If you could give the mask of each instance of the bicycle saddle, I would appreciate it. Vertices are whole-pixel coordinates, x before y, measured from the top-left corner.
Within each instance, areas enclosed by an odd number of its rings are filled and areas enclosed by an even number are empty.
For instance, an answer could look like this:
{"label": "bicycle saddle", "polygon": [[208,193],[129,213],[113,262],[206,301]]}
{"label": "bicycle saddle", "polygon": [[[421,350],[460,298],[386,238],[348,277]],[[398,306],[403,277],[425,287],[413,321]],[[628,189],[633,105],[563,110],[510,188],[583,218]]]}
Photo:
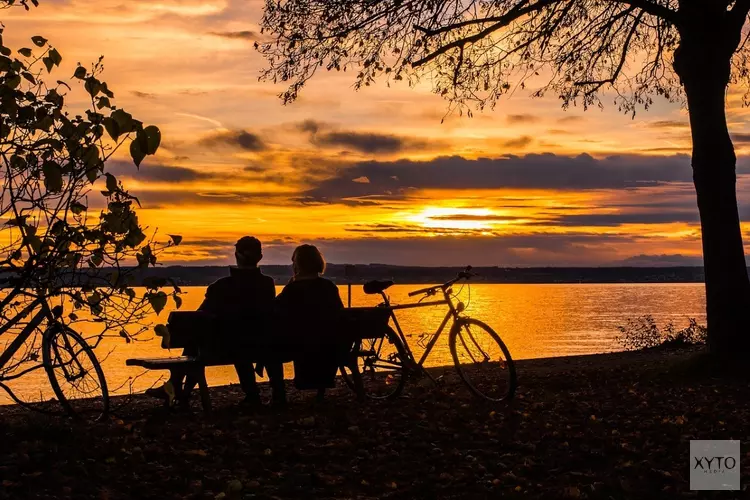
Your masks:
{"label": "bicycle saddle", "polygon": [[365,294],[376,294],[380,293],[393,285],[395,283],[391,280],[373,280],[368,282],[363,285],[363,289]]}

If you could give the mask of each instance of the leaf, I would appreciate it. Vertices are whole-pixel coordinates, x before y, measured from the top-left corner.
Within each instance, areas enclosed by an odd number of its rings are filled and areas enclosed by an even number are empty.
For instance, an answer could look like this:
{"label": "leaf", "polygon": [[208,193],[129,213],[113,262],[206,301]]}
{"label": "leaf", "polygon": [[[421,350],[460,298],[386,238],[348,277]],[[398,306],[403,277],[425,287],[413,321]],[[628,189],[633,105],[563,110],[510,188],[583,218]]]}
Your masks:
{"label": "leaf", "polygon": [[126,112],[122,109],[116,109],[111,113],[110,117],[116,121],[119,127],[120,134],[127,133],[132,131],[134,126],[134,121],[131,114]]}
{"label": "leaf", "polygon": [[62,61],[62,57],[58,51],[54,48],[51,48],[49,52],[49,57],[56,66],[59,66]]}
{"label": "leaf", "polygon": [[105,128],[107,132],[113,140],[117,140],[120,134],[120,128],[117,122],[113,118],[109,117],[105,117],[102,121]]}
{"label": "leaf", "polygon": [[25,57],[31,57],[32,55],[32,50],[29,48],[22,48],[17,50],[19,51],[18,52]]}
{"label": "leaf", "polygon": [[120,336],[121,337],[125,339],[127,344],[131,343],[131,338],[127,331],[123,329],[122,329],[119,334]]}
{"label": "leaf", "polygon": [[177,309],[180,309],[182,305],[183,301],[182,299],[179,295],[175,294],[173,295],[173,299],[175,303]]}
{"label": "leaf", "polygon": [[86,211],[87,207],[81,203],[77,201],[71,203],[70,208],[71,212],[76,215],[78,215]]}
{"label": "leaf", "polygon": [[163,310],[167,303],[168,297],[165,292],[161,291],[157,292],[152,292],[147,295],[147,299],[154,310],[158,314]]}
{"label": "leaf", "polygon": [[106,189],[110,192],[114,193],[120,190],[119,189],[119,188],[117,180],[115,176],[109,173],[105,173],[106,181]]}
{"label": "leaf", "polygon": [[49,161],[44,163],[42,170],[44,175],[44,183],[47,190],[51,192],[58,192],[62,190],[63,186],[63,177],[61,168],[54,162]]}
{"label": "leaf", "polygon": [[84,87],[91,97],[95,97],[101,89],[101,84],[97,78],[91,76],[87,78],[86,77]]}
{"label": "leaf", "polygon": [[235,495],[240,492],[242,491],[243,487],[242,482],[236,479],[229,481],[226,488],[226,492],[231,495]]}
{"label": "leaf", "polygon": [[41,36],[35,36],[31,37],[31,39],[34,44],[39,47],[43,47],[47,42],[48,40],[45,38]]}
{"label": "leaf", "polygon": [[25,239],[28,244],[35,253],[37,253],[40,251],[42,242],[41,243],[41,239],[37,236],[33,234],[27,234],[26,239]]}
{"label": "leaf", "polygon": [[161,134],[159,129],[155,126],[152,125],[147,127],[142,131],[145,136],[146,150],[146,155],[151,155],[155,154],[160,144],[161,138]]}
{"label": "leaf", "polygon": [[15,73],[8,73],[6,77],[6,86],[10,88],[11,89],[15,89],[20,84],[21,80],[21,76]]}
{"label": "leaf", "polygon": [[130,147],[130,153],[135,165],[139,167],[146,155],[146,153],[142,147],[139,140],[136,139],[131,142]]}
{"label": "leaf", "polygon": [[42,58],[42,60],[49,74],[49,71],[50,73],[52,69],[54,65],[54,64],[51,58],[47,56],[46,56]]}
{"label": "leaf", "polygon": [[105,107],[110,108],[111,104],[109,98],[105,96],[101,96],[103,97],[100,97],[97,104],[97,109],[101,109]]}
{"label": "leaf", "polygon": [[82,66],[78,66],[75,71],[73,76],[78,79],[83,79],[85,78],[87,73],[86,69]]}
{"label": "leaf", "polygon": [[93,168],[88,168],[86,171],[86,176],[87,178],[92,184],[97,180],[99,172],[99,169],[95,167],[91,167]]}
{"label": "leaf", "polygon": [[168,235],[171,239],[173,243],[175,246],[179,246],[183,239],[184,238],[180,235]]}

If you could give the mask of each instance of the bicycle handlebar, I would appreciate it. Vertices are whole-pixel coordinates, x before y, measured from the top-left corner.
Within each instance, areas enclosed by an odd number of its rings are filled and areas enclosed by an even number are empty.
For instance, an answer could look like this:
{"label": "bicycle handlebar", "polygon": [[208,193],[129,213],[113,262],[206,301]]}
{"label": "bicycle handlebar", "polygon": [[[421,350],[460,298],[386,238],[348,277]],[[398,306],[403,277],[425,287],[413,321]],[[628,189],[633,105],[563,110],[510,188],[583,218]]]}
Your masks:
{"label": "bicycle handlebar", "polygon": [[408,293],[408,297],[412,297],[418,295],[435,293],[436,291],[440,289],[444,290],[451,286],[457,282],[463,279],[467,279],[467,280],[476,275],[476,273],[471,273],[472,266],[467,266],[464,271],[458,273],[457,277],[442,284],[416,290]]}

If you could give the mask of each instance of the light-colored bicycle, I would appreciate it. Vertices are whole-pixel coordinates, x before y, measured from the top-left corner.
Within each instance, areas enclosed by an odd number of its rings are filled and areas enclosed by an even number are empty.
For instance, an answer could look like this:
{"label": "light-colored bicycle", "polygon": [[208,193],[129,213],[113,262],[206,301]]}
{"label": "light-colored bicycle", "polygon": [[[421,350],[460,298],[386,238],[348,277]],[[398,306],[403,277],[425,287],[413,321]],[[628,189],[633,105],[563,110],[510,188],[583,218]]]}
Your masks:
{"label": "light-colored bicycle", "polygon": [[[401,393],[409,376],[424,374],[435,382],[434,377],[424,367],[424,363],[446,327],[450,323],[448,342],[456,371],[471,392],[477,397],[494,402],[506,401],[513,397],[517,384],[516,370],[510,353],[498,334],[484,322],[463,315],[465,307],[453,294],[453,287],[456,283],[469,280],[475,275],[469,266],[455,278],[442,284],[416,290],[409,293],[409,297],[422,296],[418,302],[393,305],[384,290],[393,285],[393,281],[370,281],[363,286],[366,294],[380,294],[384,300],[378,307],[388,309],[393,327],[388,326],[384,335],[373,338],[364,338],[358,341],[355,350],[366,395],[374,399],[395,398]],[[445,317],[427,344],[419,361],[415,358],[397,318],[396,312],[405,309],[435,306],[446,305],[448,310]],[[353,382],[349,373],[342,369],[343,379],[353,388]]]}

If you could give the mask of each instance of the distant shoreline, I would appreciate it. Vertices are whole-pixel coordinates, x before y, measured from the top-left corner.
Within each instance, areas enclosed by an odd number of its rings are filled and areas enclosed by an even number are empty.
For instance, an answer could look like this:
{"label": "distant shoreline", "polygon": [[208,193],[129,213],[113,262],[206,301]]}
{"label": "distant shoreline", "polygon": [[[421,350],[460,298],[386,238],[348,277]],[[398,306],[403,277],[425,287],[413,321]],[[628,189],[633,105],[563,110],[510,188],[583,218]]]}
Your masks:
{"label": "distant shoreline", "polygon": [[[473,269],[479,275],[471,282],[493,284],[559,284],[582,283],[594,284],[621,283],[704,283],[704,267],[686,267],[545,267],[531,268],[477,267]],[[454,277],[463,267],[418,267],[377,264],[359,265],[353,266],[353,272],[347,277],[346,266],[339,264],[329,264],[325,276],[340,284],[351,283],[363,283],[372,279],[392,280],[399,284],[422,284],[440,283]],[[180,286],[205,286],[228,274],[228,266],[167,266],[147,269],[141,273],[141,279],[148,277],[173,278]],[[291,276],[291,267],[286,265],[262,265],[261,268],[264,273],[273,277],[279,285],[287,283]]]}

